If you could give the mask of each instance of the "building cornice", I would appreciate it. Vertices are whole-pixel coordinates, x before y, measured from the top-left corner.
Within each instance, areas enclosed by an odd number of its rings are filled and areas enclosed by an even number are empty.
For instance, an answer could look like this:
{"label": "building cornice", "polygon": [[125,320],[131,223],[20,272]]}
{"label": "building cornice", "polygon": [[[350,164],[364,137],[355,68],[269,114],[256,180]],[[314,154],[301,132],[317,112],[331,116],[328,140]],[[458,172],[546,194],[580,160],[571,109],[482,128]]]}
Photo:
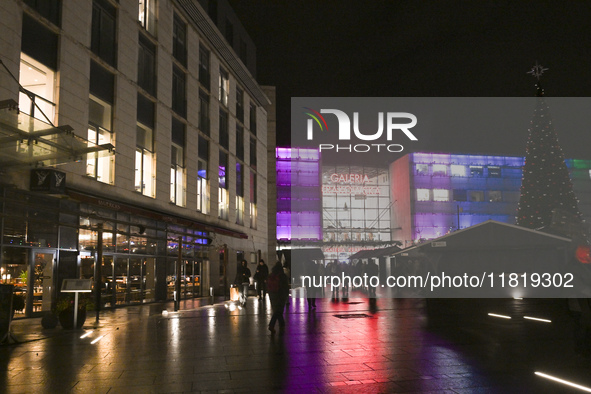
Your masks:
{"label": "building cornice", "polygon": [[258,105],[263,106],[271,104],[269,99],[246,67],[236,55],[233,49],[229,46],[221,33],[196,0],[175,0],[175,3],[184,11],[186,16],[215,50],[231,70]]}

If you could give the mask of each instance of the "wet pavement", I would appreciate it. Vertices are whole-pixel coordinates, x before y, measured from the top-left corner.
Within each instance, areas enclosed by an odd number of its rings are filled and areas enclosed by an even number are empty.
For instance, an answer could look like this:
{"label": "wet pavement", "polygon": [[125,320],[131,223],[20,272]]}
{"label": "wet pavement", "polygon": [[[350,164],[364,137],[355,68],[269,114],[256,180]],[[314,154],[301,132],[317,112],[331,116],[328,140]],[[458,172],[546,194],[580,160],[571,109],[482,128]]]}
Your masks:
{"label": "wet pavement", "polygon": [[[271,306],[251,297],[244,309],[229,310],[221,300],[210,306],[208,299],[183,302],[179,312],[163,314],[163,310],[173,311],[172,303],[134,306],[101,312],[98,328],[91,313],[82,330],[41,329],[40,319],[20,319],[13,322],[12,333],[22,343],[0,346],[0,391],[7,393],[65,393],[70,392],[99,393],[244,392],[408,393],[553,393],[584,392],[535,375],[539,371],[591,388],[591,360],[576,354],[573,339],[573,322],[563,300],[477,300],[429,301],[414,299],[380,299],[373,302],[361,297],[335,301],[319,298],[316,309],[309,311],[305,299],[291,299],[286,315],[287,329],[272,335],[267,329]],[[552,322],[525,319],[524,316],[543,318]],[[489,312],[512,318],[490,317]]]}

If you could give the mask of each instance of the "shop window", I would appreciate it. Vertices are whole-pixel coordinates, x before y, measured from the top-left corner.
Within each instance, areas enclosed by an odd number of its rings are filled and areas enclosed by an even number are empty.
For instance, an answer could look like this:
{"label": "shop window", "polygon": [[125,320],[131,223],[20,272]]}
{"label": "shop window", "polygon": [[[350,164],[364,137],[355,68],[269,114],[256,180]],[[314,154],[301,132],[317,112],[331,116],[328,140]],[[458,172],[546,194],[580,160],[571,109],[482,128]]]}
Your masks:
{"label": "shop window", "polygon": [[199,81],[203,87],[205,87],[209,92],[210,88],[210,52],[202,46],[200,46],[199,51]]}
{"label": "shop window", "polygon": [[429,165],[427,164],[416,164],[416,174],[419,175],[429,175]]}
{"label": "shop window", "polygon": [[138,122],[137,126],[136,141],[135,174],[135,191],[139,192],[146,196],[154,198],[155,196],[155,169],[153,145],[153,131],[148,127]]}
{"label": "shop window", "polygon": [[244,130],[242,126],[238,125],[236,125],[236,155],[237,159],[242,160],[244,160]]}
{"label": "shop window", "polygon": [[116,54],[116,9],[108,2],[104,0],[93,0],[91,35],[91,51],[111,66],[115,66]]}
{"label": "shop window", "polygon": [[229,149],[229,133],[228,114],[226,111],[220,108],[219,113],[219,144],[226,149]]}
{"label": "shop window", "polygon": [[490,191],[488,192],[489,202],[501,202],[502,200],[502,195],[501,191]]}
{"label": "shop window", "polygon": [[228,220],[229,206],[229,178],[228,155],[226,152],[220,150],[219,155],[219,168],[218,172],[219,182],[219,193],[218,201],[219,205],[218,210],[218,217],[224,220]]}
{"label": "shop window", "polygon": [[497,166],[489,166],[488,169],[488,176],[491,177],[496,178],[500,178],[501,176],[501,167]]}
{"label": "shop window", "polygon": [[416,189],[417,197],[417,201],[429,201],[430,199],[430,190],[428,189]]}
{"label": "shop window", "polygon": [[21,52],[20,70],[19,75],[19,84],[26,90],[19,93],[19,110],[46,123],[50,122],[53,123],[55,118],[55,72],[51,69],[40,62]]}
{"label": "shop window", "polygon": [[209,213],[209,189],[208,174],[209,152],[209,141],[200,136],[198,140],[198,162],[197,185],[197,210],[205,214]]}
{"label": "shop window", "polygon": [[466,167],[462,165],[451,165],[450,167],[452,176],[456,176],[465,177],[466,175]]}
{"label": "shop window", "polygon": [[179,206],[185,206],[185,163],[184,159],[185,153],[185,127],[183,123],[174,118],[173,117],[172,128],[171,155],[170,186],[170,202]]}
{"label": "shop window", "polygon": [[140,33],[139,36],[138,65],[138,79],[137,81],[138,85],[152,95],[155,96],[156,77],[155,72],[155,68],[156,50],[155,45],[150,42],[144,35]]}
{"label": "shop window", "polygon": [[447,174],[447,165],[435,164],[432,167],[434,177],[435,176],[446,176]]}
{"label": "shop window", "polygon": [[475,176],[481,177],[484,173],[483,166],[470,166],[470,176],[474,177]]}
{"label": "shop window", "polygon": [[229,75],[227,71],[220,67],[219,74],[219,100],[222,105],[226,107],[228,106],[228,99],[230,87],[229,84]]}
{"label": "shop window", "polygon": [[433,201],[449,201],[449,190],[441,189],[433,189]]}
{"label": "shop window", "polygon": [[141,26],[153,35],[156,35],[156,18],[157,0],[138,0],[138,19]]}
{"label": "shop window", "polygon": [[467,190],[463,189],[454,189],[453,192],[453,200],[456,201],[460,202],[467,201]]}
{"label": "shop window", "polygon": [[184,72],[180,68],[173,64],[172,98],[172,109],[179,115],[186,118],[186,77]]}
{"label": "shop window", "polygon": [[469,201],[472,202],[483,202],[484,200],[484,191],[470,191],[469,194]]}
{"label": "shop window", "polygon": [[236,119],[243,123],[244,121],[244,93],[242,89],[238,87],[237,86],[236,93]]}
{"label": "shop window", "polygon": [[200,131],[209,136],[210,132],[210,126],[209,103],[209,96],[205,91],[200,90],[199,95],[199,106],[198,111],[199,109],[198,120],[198,127]]}
{"label": "shop window", "polygon": [[[111,130],[111,124],[112,110],[111,105],[91,95],[89,101],[89,114],[88,141],[93,144],[99,145],[111,143],[114,139]],[[88,157],[86,165],[86,175],[104,183],[113,184],[113,156],[99,157],[97,154],[97,157]]]}
{"label": "shop window", "polygon": [[182,65],[186,66],[187,48],[187,25],[175,12],[173,22],[173,55]]}

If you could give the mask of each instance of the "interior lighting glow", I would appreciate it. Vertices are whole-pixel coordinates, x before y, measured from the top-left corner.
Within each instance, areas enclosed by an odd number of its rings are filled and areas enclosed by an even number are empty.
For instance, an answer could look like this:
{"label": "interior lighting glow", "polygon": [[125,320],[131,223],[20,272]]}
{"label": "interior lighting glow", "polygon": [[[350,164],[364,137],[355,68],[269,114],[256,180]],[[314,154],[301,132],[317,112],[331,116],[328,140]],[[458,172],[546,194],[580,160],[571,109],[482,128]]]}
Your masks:
{"label": "interior lighting glow", "polygon": [[540,372],[535,371],[535,374],[541,377],[555,381],[578,389],[587,392],[591,392],[591,388],[590,388],[571,382]]}
{"label": "interior lighting glow", "polygon": [[93,333],[92,329],[91,331],[89,331],[82,335],[80,338],[81,339],[85,338],[89,336]]}
{"label": "interior lighting glow", "polygon": [[101,335],[91,342],[91,344],[94,344],[101,340],[104,336],[105,335]]}
{"label": "interior lighting glow", "polygon": [[526,316],[524,316],[524,319],[533,320],[543,322],[551,323],[551,320],[539,318],[532,317]]}
{"label": "interior lighting glow", "polygon": [[511,319],[511,317],[509,316],[497,314],[492,313],[488,313],[489,316],[501,318],[506,319]]}

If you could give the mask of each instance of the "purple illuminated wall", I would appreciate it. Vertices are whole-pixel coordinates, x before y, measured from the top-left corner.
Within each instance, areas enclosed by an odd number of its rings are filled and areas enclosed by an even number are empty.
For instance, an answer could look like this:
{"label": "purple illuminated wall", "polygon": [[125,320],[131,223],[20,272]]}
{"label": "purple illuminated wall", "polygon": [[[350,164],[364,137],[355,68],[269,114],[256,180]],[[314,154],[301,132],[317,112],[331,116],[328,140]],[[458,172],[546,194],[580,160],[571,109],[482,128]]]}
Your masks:
{"label": "purple illuminated wall", "polygon": [[436,238],[458,229],[463,229],[490,219],[508,223],[515,223],[515,214],[519,197],[524,157],[470,155],[423,153],[408,154],[408,169],[410,177],[410,235],[406,231],[407,241]]}
{"label": "purple illuminated wall", "polygon": [[276,151],[277,195],[277,240],[322,240],[321,196],[320,179],[320,155],[317,149],[291,148],[284,148],[278,147]]}

